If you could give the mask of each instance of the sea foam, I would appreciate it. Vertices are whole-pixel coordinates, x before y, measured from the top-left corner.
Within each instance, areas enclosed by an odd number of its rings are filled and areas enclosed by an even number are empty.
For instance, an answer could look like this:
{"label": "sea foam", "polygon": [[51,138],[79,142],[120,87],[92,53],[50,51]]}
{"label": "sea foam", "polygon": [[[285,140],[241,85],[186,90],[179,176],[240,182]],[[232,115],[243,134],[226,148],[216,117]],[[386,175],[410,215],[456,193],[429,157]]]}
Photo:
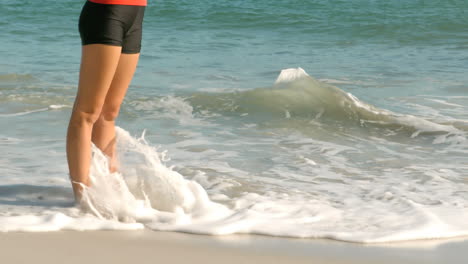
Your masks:
{"label": "sea foam", "polygon": [[292,82],[305,77],[309,76],[302,68],[298,67],[299,68],[290,68],[281,70],[281,71],[275,82],[277,84],[281,83],[285,83]]}

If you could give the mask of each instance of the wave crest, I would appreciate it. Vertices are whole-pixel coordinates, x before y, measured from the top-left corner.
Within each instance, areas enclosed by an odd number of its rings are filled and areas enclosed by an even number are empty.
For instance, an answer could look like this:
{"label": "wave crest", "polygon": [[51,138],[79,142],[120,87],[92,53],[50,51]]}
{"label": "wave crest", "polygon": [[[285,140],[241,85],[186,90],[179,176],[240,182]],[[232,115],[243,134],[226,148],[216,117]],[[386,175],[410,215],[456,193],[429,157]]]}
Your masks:
{"label": "wave crest", "polygon": [[299,68],[293,68],[283,69],[280,73],[275,82],[275,84],[292,82],[305,77],[310,77],[302,68],[298,67]]}

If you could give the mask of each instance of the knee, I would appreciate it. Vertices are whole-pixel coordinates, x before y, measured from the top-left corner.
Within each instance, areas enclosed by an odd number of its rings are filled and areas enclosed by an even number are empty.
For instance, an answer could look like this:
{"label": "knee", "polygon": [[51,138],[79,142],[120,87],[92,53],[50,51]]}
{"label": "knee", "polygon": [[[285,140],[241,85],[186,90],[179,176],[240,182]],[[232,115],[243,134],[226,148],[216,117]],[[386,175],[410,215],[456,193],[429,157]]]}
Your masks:
{"label": "knee", "polygon": [[115,121],[117,118],[118,117],[120,108],[118,107],[104,107],[99,117],[105,121]]}
{"label": "knee", "polygon": [[100,114],[100,109],[94,109],[89,111],[85,111],[80,109],[74,109],[70,120],[70,125],[74,126],[78,126],[80,127],[84,125],[93,125],[98,119],[101,113]]}

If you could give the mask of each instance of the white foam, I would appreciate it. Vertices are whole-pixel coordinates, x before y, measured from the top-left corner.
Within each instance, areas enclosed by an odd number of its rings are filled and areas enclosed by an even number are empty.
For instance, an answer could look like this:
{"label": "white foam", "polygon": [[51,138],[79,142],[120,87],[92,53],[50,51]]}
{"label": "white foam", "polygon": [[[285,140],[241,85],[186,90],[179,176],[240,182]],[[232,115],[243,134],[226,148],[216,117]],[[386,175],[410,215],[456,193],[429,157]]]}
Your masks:
{"label": "white foam", "polygon": [[19,142],[20,142],[24,141],[18,138],[8,137],[7,137],[0,135],[0,143],[5,144],[15,144]]}
{"label": "white foam", "polygon": [[11,117],[27,115],[32,113],[43,112],[49,110],[49,108],[39,108],[41,109],[37,109],[28,111],[24,111],[15,113],[5,114],[0,114],[0,117]]}
{"label": "white foam", "polygon": [[150,99],[139,100],[135,100],[130,103],[136,111],[140,112],[148,112],[149,118],[153,118],[158,119],[165,118],[175,120],[182,124],[195,124],[199,125],[203,123],[201,120],[194,118],[193,113],[193,107],[183,98],[175,96],[165,96],[165,97]]}
{"label": "white foam", "polygon": [[49,105],[49,109],[56,110],[54,109],[59,109],[68,107],[70,106],[64,105]]}
{"label": "white foam", "polygon": [[91,230],[134,230],[143,229],[144,225],[140,223],[126,223],[104,219],[98,219],[91,215],[85,215],[78,217],[71,217],[59,212],[52,213],[51,212],[41,215],[27,215],[3,217],[0,216],[0,232],[48,232],[64,230],[86,231]]}
{"label": "white foam", "polygon": [[363,102],[356,97],[352,94],[350,93],[346,93],[346,94],[354,103],[357,107],[361,108],[378,115],[381,114],[386,114],[386,112],[371,106],[371,105],[368,104]]}
{"label": "white foam", "polygon": [[[389,122],[415,128],[416,130],[412,135],[413,138],[417,136],[423,132],[435,132],[442,131],[460,135],[464,134],[463,132],[451,125],[446,125],[440,124],[426,120],[422,118],[410,115],[397,114],[387,110],[381,109],[376,108],[370,105],[363,102],[349,92],[347,95],[353,102],[356,106],[374,114],[382,116],[387,117],[387,120],[377,121],[369,120],[365,120],[365,122],[373,123],[379,123],[377,122],[385,123]],[[439,142],[438,140],[433,142]]]}
{"label": "white foam", "polygon": [[281,70],[281,71],[275,82],[275,84],[292,82],[305,77],[310,77],[302,68],[298,67],[299,68],[290,68]]}
{"label": "white foam", "polygon": [[426,100],[438,103],[444,105],[452,107],[460,108],[464,108],[463,107],[462,105],[448,102],[446,100],[438,99],[425,98],[425,100]]}
{"label": "white foam", "polygon": [[[224,206],[211,202],[205,190],[196,182],[184,179],[184,177],[163,164],[159,153],[152,147],[148,145],[143,137],[136,139],[131,137],[129,133],[117,128],[118,138],[118,146],[121,154],[120,159],[124,165],[121,169],[121,173],[109,173],[107,159],[97,148],[92,149],[94,154],[92,168],[90,175],[92,182],[92,186],[86,189],[84,197],[84,205],[90,212],[103,219],[123,220],[127,222],[146,221],[150,219],[157,219],[163,223],[186,223],[193,218],[209,219],[224,214],[229,211]],[[132,155],[124,155],[128,153]]]}
{"label": "white foam", "polygon": [[355,82],[347,80],[342,80],[332,79],[324,78],[322,79],[317,79],[320,81],[325,83],[334,84],[355,84],[358,82]]}

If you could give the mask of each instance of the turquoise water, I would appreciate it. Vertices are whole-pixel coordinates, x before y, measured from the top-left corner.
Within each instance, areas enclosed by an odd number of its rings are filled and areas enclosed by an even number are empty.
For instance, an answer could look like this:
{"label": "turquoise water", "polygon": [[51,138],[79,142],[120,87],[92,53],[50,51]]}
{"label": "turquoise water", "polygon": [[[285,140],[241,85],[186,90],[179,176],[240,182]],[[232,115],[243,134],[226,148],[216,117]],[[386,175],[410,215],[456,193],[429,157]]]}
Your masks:
{"label": "turquoise water", "polygon": [[[239,215],[249,207],[262,217],[243,216],[251,222],[249,227],[226,229],[226,222],[218,221],[219,230],[197,225],[167,227],[157,220],[144,226],[155,229],[188,230],[192,232],[214,234],[236,232],[305,237],[327,237],[345,240],[372,242],[467,235],[468,231],[468,194],[467,190],[468,148],[468,34],[467,1],[444,1],[364,1],[265,1],[203,1],[150,1],[146,11],[141,59],[119,119],[119,126],[137,137],[146,129],[146,140],[161,153],[167,149],[165,165],[189,180],[197,181],[213,200]],[[33,215],[44,209],[79,219],[76,212],[68,212],[72,199],[64,150],[66,127],[76,91],[80,54],[80,41],[77,29],[77,22],[83,1],[18,0],[0,2],[0,149],[5,154],[0,157],[0,217],[0,230],[24,230],[9,226],[7,219],[13,215]],[[157,200],[162,198],[154,194],[153,206],[159,209],[175,210],[176,205],[158,205]],[[172,177],[170,172],[158,170],[163,177]],[[271,225],[252,224],[270,219]],[[270,203],[277,204],[276,212],[268,209]],[[187,215],[192,212],[182,205]]]}

